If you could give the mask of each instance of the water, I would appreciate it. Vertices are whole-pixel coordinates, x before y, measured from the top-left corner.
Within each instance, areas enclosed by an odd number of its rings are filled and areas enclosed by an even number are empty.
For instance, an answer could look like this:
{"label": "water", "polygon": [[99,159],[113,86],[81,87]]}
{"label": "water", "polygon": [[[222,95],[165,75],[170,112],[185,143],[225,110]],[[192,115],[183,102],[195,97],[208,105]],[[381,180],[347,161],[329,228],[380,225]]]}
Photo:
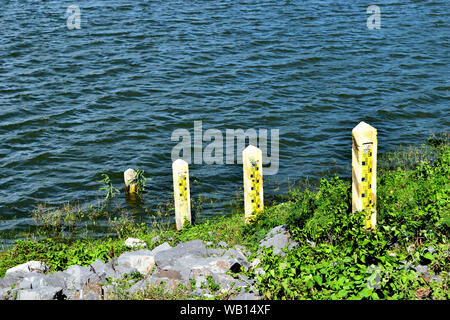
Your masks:
{"label": "water", "polygon": [[[39,203],[61,204],[66,201],[79,200],[87,204],[95,204],[102,195],[98,190],[101,173],[107,173],[122,192],[115,202],[127,208],[123,192],[123,171],[130,167],[144,169],[150,179],[144,205],[149,211],[172,198],[171,150],[178,143],[171,141],[172,131],[182,128],[188,129],[193,137],[194,121],[202,121],[203,131],[216,128],[225,135],[226,129],[279,129],[280,166],[278,174],[264,178],[266,198],[286,191],[290,183],[307,178],[317,179],[328,172],[336,172],[343,177],[351,175],[351,129],[363,120],[378,128],[380,153],[402,144],[420,143],[432,132],[448,131],[449,125],[449,6],[449,1],[378,1],[381,12],[381,28],[371,30],[366,26],[368,1],[125,1],[121,0],[68,2],[64,1],[2,0],[0,17],[0,238],[8,238],[13,231],[25,230],[33,224],[29,213]],[[242,169],[240,165],[208,165],[204,163],[190,165],[193,198],[201,196],[214,202],[204,208],[203,215],[223,214],[241,185]],[[74,4],[81,8],[81,30],[67,28],[67,7]]]}

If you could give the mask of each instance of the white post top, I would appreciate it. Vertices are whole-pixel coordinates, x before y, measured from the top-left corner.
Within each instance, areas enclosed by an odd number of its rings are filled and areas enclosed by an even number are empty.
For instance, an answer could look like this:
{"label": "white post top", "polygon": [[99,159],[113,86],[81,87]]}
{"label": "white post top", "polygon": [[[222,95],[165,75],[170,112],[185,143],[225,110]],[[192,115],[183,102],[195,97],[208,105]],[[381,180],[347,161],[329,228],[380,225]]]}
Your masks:
{"label": "white post top", "polygon": [[185,160],[181,159],[178,159],[173,162],[172,167],[173,169],[178,168],[184,168],[188,166],[188,164]]}
{"label": "white post top", "polygon": [[362,121],[357,126],[353,128],[352,132],[352,136],[353,136],[357,145],[360,146],[364,144],[365,143],[373,143],[376,139],[377,133],[377,129]]}
{"label": "white post top", "polygon": [[351,131],[354,132],[361,132],[377,130],[375,128],[368,124],[363,121],[362,121]]}
{"label": "white post top", "polygon": [[251,145],[250,145],[244,149],[243,152],[244,153],[252,153],[262,151],[255,146]]}
{"label": "white post top", "polygon": [[128,186],[130,182],[134,180],[136,177],[136,171],[134,169],[130,168],[124,172],[124,181],[126,186]]}

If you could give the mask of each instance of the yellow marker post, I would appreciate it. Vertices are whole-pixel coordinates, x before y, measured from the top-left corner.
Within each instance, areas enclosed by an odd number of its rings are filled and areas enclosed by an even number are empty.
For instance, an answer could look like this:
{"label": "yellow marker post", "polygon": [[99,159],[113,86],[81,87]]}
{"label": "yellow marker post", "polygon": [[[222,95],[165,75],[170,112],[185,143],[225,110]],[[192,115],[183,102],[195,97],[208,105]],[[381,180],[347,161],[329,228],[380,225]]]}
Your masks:
{"label": "yellow marker post", "polygon": [[172,163],[173,175],[174,197],[175,201],[175,210],[176,226],[177,230],[182,230],[185,220],[188,220],[192,224],[191,217],[190,192],[189,183],[189,178],[188,163],[182,159],[178,159]]}
{"label": "yellow marker post", "polygon": [[125,190],[127,194],[133,194],[135,193],[137,189],[137,185],[136,183],[132,183],[133,180],[135,180],[136,176],[137,175],[135,170],[130,168],[124,172],[124,174]]}
{"label": "yellow marker post", "polygon": [[360,122],[352,131],[352,212],[365,211],[367,215],[365,222],[365,227],[369,229],[375,229],[376,223],[376,179],[377,157],[377,130],[371,126],[364,122]]}
{"label": "yellow marker post", "polygon": [[262,151],[253,145],[250,145],[244,149],[242,154],[243,166],[244,194],[245,220],[247,224],[258,213],[264,210],[263,191],[263,181],[262,158]]}

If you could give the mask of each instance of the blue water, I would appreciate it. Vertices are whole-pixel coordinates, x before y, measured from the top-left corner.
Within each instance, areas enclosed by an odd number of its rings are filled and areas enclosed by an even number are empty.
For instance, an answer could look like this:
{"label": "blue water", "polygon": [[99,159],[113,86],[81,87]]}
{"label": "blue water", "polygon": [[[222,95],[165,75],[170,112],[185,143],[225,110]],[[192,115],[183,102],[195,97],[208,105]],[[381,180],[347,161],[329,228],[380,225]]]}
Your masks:
{"label": "blue water", "polygon": [[[279,129],[279,173],[265,178],[264,183],[267,198],[286,191],[289,185],[305,178],[317,179],[328,172],[335,172],[344,177],[351,175],[351,129],[361,121],[365,121],[378,129],[380,153],[400,145],[421,143],[433,132],[448,131],[450,110],[449,1],[377,1],[381,12],[380,29],[368,29],[366,22],[370,15],[366,11],[371,1],[161,1],[60,1],[2,0],[0,14],[0,238],[8,238],[12,230],[27,230],[33,223],[29,213],[39,203],[59,204],[75,200],[94,205],[103,195],[98,191],[100,174],[105,172],[122,192],[114,201],[127,209],[123,189],[123,171],[130,167],[144,169],[149,179],[144,206],[148,212],[172,198],[171,150],[177,143],[170,140],[173,130],[184,128],[193,133],[194,121],[202,121],[203,131],[216,128],[225,135],[226,129]],[[238,164],[208,165],[204,163],[190,165],[192,198],[205,197],[204,215],[223,214],[241,186],[243,168]],[[80,29],[69,30],[66,23],[69,16],[66,11],[69,5],[79,5],[81,14]]]}

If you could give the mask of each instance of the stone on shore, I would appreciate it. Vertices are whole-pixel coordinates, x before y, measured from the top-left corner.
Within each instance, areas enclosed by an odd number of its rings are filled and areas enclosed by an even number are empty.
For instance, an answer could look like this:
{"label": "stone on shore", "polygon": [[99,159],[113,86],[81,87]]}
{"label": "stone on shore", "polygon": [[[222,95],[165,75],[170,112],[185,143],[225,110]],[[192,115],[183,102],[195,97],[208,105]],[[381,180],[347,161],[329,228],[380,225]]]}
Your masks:
{"label": "stone on shore", "polygon": [[33,272],[46,273],[49,269],[49,268],[44,262],[36,261],[31,261],[27,262],[11,268],[7,270],[5,275],[7,275],[15,273],[26,273]]}
{"label": "stone on shore", "polygon": [[168,242],[163,242],[165,243],[161,244],[153,249],[152,251],[153,255],[155,255],[159,252],[170,249],[171,248],[172,248]]}
{"label": "stone on shore", "polygon": [[298,243],[292,240],[288,229],[286,225],[281,225],[272,229],[260,243],[261,248],[265,247],[266,248],[273,248],[273,253],[276,255],[285,255],[285,252],[283,252],[283,248],[288,250],[298,245]]}
{"label": "stone on shore", "polygon": [[[219,291],[234,294],[245,292],[252,293],[254,281],[239,273],[242,268],[252,268],[242,247],[236,246],[232,248],[207,249],[202,240],[194,240],[172,247],[166,242],[158,246],[152,250],[144,249],[126,252],[106,263],[100,260],[96,260],[89,266],[72,265],[65,270],[46,274],[48,267],[43,262],[33,261],[9,269],[4,278],[0,278],[0,299],[37,300],[52,300],[56,299],[79,300],[95,300],[125,297],[146,289],[150,285],[162,286],[165,291],[174,290],[182,283],[200,297],[204,297],[209,294],[207,287],[211,278],[220,287]],[[133,273],[140,273],[141,279],[127,276]],[[130,284],[130,286],[121,287],[121,279]],[[241,299],[248,299],[250,295],[242,295]],[[232,271],[236,276],[229,275],[227,271]],[[191,287],[194,282],[195,286]]]}
{"label": "stone on shore", "polygon": [[45,275],[40,273],[33,272],[31,273],[26,275],[19,284],[17,288],[24,289],[35,289],[41,287],[46,286],[46,279]]}
{"label": "stone on shore", "polygon": [[162,250],[157,252],[154,257],[156,265],[160,268],[164,268],[170,266],[174,264],[176,260],[184,256],[189,255],[197,257],[203,257],[207,255],[206,247],[202,240],[194,240],[187,242],[178,244],[176,247],[173,247],[166,250]]}
{"label": "stone on shore", "polygon": [[68,276],[66,279],[66,288],[70,290],[70,289],[81,290],[85,283],[99,281],[100,277],[96,274],[93,271],[90,267],[84,267],[77,265],[74,265],[65,270],[65,272]]}
{"label": "stone on shore", "polygon": [[140,250],[132,252],[126,252],[119,256],[117,261],[120,266],[127,268],[134,268],[138,270],[141,274],[146,275],[150,273],[155,265],[155,260],[152,251],[145,249]]}
{"label": "stone on shore", "polygon": [[29,289],[19,290],[17,296],[17,300],[52,300],[59,299],[62,297],[62,293],[63,289],[59,287],[53,287],[43,286],[36,289]]}

